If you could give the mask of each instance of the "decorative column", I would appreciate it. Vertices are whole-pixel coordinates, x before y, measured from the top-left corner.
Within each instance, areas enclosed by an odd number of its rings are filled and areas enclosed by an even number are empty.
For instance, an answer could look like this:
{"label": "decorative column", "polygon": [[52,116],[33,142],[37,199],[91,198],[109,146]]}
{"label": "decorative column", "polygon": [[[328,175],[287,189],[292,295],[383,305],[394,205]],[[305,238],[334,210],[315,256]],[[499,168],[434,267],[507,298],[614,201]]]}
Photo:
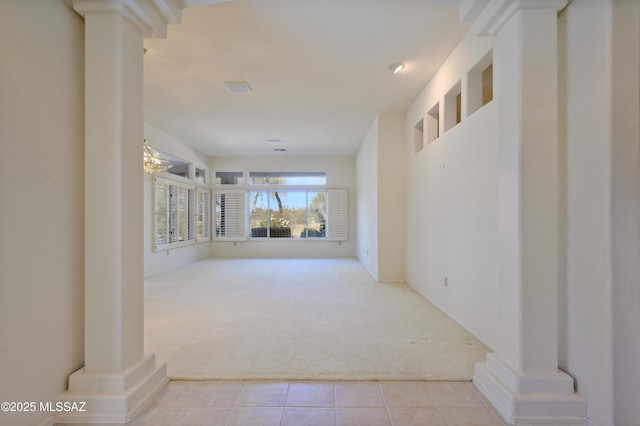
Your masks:
{"label": "decorative column", "polygon": [[75,412],[56,416],[57,422],[124,423],[132,419],[168,380],[165,365],[156,366],[155,355],[143,355],[143,179],[142,158],[143,136],[143,37],[145,26],[124,0],[101,0],[74,3],[75,10],[85,17],[85,366],[70,376],[68,390],[60,398],[65,401],[86,402],[86,412]]}
{"label": "decorative column", "polygon": [[586,406],[584,400],[574,393],[573,378],[558,369],[558,121],[557,13],[566,5],[566,0],[502,0],[489,2],[484,17],[488,34],[497,36],[494,48],[494,91],[499,113],[498,204],[499,337],[497,352],[488,354],[486,362],[476,366],[474,383],[508,422],[518,425],[546,424],[561,425],[586,424]]}

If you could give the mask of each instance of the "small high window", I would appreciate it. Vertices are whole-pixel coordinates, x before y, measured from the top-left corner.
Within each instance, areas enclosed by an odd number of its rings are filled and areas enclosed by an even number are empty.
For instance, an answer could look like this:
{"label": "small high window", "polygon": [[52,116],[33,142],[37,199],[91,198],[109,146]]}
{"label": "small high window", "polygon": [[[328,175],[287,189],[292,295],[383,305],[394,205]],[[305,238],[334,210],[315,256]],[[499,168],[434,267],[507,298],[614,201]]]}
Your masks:
{"label": "small high window", "polygon": [[249,185],[287,185],[291,186],[300,185],[326,185],[326,172],[249,172]]}
{"label": "small high window", "polygon": [[166,153],[159,151],[162,156],[172,162],[172,166],[167,170],[167,173],[177,176],[183,177],[189,179],[190,177],[189,172],[189,168],[190,164],[187,162],[181,159]]}
{"label": "small high window", "polygon": [[195,170],[195,180],[202,183],[206,183],[206,170],[196,167]]}
{"label": "small high window", "polygon": [[215,184],[232,185],[240,185],[244,184],[244,172],[216,172]]}

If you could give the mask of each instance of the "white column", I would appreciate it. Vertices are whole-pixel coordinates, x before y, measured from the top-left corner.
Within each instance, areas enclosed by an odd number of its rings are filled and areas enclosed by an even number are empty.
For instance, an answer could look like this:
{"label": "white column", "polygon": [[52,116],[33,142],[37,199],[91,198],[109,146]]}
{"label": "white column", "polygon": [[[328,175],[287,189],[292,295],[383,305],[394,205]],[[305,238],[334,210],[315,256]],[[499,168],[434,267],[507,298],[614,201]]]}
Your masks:
{"label": "white column", "polygon": [[500,321],[498,351],[487,356],[487,362],[476,366],[474,382],[506,420],[514,424],[586,424],[586,406],[584,400],[575,394],[573,378],[558,370],[558,163],[557,12],[567,2],[549,0],[514,1],[495,23],[492,32],[497,35],[494,51],[494,89],[499,111],[499,198],[498,203],[499,315]]}
{"label": "white column", "polygon": [[61,398],[67,401],[86,402],[86,412],[59,416],[55,420],[91,423],[123,423],[129,421],[168,380],[165,365],[157,366],[154,355],[143,355],[143,185],[142,158],[143,128],[143,29],[121,0],[78,2],[73,6],[85,19],[85,362],[84,367],[69,377],[69,389]]}

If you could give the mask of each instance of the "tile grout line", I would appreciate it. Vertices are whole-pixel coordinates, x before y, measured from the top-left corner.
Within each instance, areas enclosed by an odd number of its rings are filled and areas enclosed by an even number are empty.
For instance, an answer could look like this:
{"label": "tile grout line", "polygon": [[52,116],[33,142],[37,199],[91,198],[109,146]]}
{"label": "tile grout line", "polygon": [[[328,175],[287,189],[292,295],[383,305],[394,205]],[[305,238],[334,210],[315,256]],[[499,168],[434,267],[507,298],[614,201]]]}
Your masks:
{"label": "tile grout line", "polygon": [[473,381],[467,382],[468,386],[477,396],[485,406],[486,409],[503,424],[507,424],[500,414],[497,410],[490,402],[479,390],[473,383]]}
{"label": "tile grout line", "polygon": [[338,411],[337,392],[337,384],[334,380],[333,385],[334,407],[334,413],[335,425],[338,426]]}
{"label": "tile grout line", "polygon": [[382,398],[391,426],[395,426],[395,424],[388,405],[385,395],[382,389],[381,383],[382,382],[378,381],[378,388]]}
{"label": "tile grout line", "polygon": [[[168,424],[176,426],[189,414],[192,409],[196,411],[210,406],[208,400],[197,398],[204,390],[205,381],[197,381],[188,389],[183,389],[175,398],[183,397],[184,407],[166,407],[171,411],[177,414],[170,420]],[[458,407],[467,411],[474,410],[485,413],[498,424],[506,424],[499,414],[474,386],[472,382],[465,382],[465,387],[481,405],[478,407],[465,405]],[[421,387],[428,397],[445,425],[451,426],[457,424],[454,418],[450,417],[452,409],[448,404],[448,400],[442,400],[440,404],[436,403],[430,391],[428,382],[422,382]],[[249,381],[241,381],[241,386],[238,390],[233,404],[225,406],[210,405],[215,408],[231,408],[228,416],[222,424],[230,426],[235,415],[241,406],[240,401],[248,391]],[[338,412],[340,404],[338,400],[338,387],[339,383],[330,381],[322,381],[313,383],[326,383],[332,385],[331,392],[335,402],[328,406],[317,406],[308,403],[303,406],[293,408],[309,409],[326,408],[332,407],[335,426],[339,425],[340,416]],[[272,407],[281,409],[278,425],[285,426],[284,415],[288,406],[288,399],[291,394],[293,384],[298,382],[287,381],[278,383],[287,386],[282,403]],[[391,409],[397,407],[391,407],[383,387],[384,381],[374,381],[382,400],[391,426],[395,426],[396,422],[392,416]],[[203,404],[192,407],[190,404],[194,403],[194,398],[198,401],[202,399]],[[439,395],[439,387],[431,389]],[[268,408],[267,404],[256,406],[251,408],[261,407]],[[155,407],[162,408],[162,404]]]}
{"label": "tile grout line", "polygon": [[437,404],[430,393],[427,388],[427,382],[423,383],[423,387],[425,391],[431,400],[438,413],[444,422],[446,426],[456,426],[454,425],[449,425],[449,422],[447,421],[447,417],[443,415],[438,403]]}
{"label": "tile grout line", "polygon": [[244,392],[246,387],[247,381],[243,381],[242,389],[241,389],[236,398],[234,404],[225,424],[225,426],[229,426],[232,419],[236,411],[236,409],[238,405],[239,400]]}
{"label": "tile grout line", "polygon": [[282,409],[281,412],[280,422],[280,426],[283,426],[284,416],[287,405],[288,398],[291,387],[291,382],[287,380],[287,389],[283,403]]}
{"label": "tile grout line", "polygon": [[[187,415],[187,410],[189,409],[189,405],[195,394],[195,391],[192,391],[191,395],[186,401],[184,406],[179,408],[178,412],[171,422],[172,425],[178,421],[178,419]],[[195,388],[200,387],[201,382],[196,382]],[[171,379],[167,385],[166,384],[167,387],[171,385]],[[184,390],[180,394],[184,394],[185,390]],[[184,385],[188,387],[188,384]]]}

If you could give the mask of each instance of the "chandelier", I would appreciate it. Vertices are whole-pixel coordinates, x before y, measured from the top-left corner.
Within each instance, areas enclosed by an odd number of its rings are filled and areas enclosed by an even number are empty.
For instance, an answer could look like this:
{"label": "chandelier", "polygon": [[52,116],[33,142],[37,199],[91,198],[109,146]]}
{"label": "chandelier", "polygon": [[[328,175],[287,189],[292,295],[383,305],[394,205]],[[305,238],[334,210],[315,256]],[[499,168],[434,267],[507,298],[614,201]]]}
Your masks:
{"label": "chandelier", "polygon": [[165,172],[174,164],[170,160],[163,158],[158,151],[149,146],[145,137],[143,145],[144,153],[144,173],[152,175],[159,173]]}

